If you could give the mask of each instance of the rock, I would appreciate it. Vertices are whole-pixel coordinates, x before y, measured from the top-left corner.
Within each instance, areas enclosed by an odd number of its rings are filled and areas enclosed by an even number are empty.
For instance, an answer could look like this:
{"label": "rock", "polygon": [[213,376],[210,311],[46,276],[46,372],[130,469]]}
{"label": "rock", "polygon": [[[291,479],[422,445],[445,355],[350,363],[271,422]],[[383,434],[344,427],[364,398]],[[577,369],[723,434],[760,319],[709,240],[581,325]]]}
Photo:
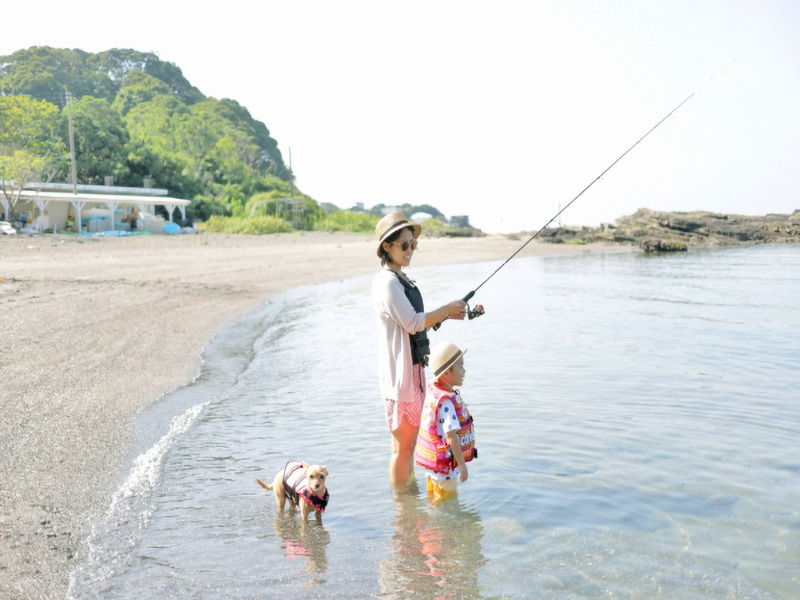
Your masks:
{"label": "rock", "polygon": [[632,215],[620,217],[613,226],[607,223],[595,228],[581,227],[562,227],[545,230],[540,237],[545,241],[556,243],[575,243],[579,240],[628,244],[639,242],[642,248],[649,252],[682,251],[690,247],[700,245],[733,245],[763,243],[800,243],[800,209],[790,215],[772,214],[761,216],[752,216],[720,214],[701,211],[687,212],[661,212],[648,209],[639,209]]}
{"label": "rock", "polygon": [[686,232],[692,232],[702,228],[706,225],[705,221],[694,220],[683,218],[670,217],[661,221],[661,225],[666,228]]}
{"label": "rock", "polygon": [[680,242],[673,242],[662,240],[644,240],[640,243],[640,247],[647,253],[664,252],[672,252],[687,251],[688,248],[687,244]]}
{"label": "rock", "polygon": [[633,235],[621,234],[621,233],[613,236],[613,241],[618,243],[631,242],[635,242],[635,238]]}

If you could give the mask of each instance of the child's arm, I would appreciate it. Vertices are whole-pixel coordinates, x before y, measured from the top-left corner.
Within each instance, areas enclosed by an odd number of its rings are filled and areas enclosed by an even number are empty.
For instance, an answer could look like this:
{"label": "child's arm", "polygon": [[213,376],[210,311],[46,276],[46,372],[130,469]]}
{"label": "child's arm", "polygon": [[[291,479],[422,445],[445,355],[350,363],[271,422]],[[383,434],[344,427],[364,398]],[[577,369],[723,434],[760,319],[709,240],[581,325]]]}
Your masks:
{"label": "child's arm", "polygon": [[446,433],[445,436],[454,458],[460,470],[460,476],[459,478],[462,483],[467,481],[468,477],[468,470],[461,446],[457,430],[451,430]]}

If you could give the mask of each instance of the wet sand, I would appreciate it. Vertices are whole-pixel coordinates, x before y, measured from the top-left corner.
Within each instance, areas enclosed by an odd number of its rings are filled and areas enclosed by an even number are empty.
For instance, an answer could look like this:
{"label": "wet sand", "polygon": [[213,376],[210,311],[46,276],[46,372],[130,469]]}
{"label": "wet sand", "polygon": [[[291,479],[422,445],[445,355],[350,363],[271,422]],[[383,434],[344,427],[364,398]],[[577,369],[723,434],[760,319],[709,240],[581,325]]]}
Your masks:
{"label": "wet sand", "polygon": [[[275,295],[301,285],[321,283],[378,270],[373,236],[313,232],[262,236],[237,236],[218,234],[108,238],[80,238],[61,236],[0,237],[0,316],[0,598],[64,598],[71,571],[85,559],[87,537],[108,506],[119,479],[121,465],[130,446],[134,414],[166,392],[190,382],[196,374],[203,348],[222,325],[254,310]],[[422,239],[412,267],[505,259],[520,247],[522,240],[490,235],[484,238]],[[532,242],[519,256],[624,251],[615,245],[566,246]]]}

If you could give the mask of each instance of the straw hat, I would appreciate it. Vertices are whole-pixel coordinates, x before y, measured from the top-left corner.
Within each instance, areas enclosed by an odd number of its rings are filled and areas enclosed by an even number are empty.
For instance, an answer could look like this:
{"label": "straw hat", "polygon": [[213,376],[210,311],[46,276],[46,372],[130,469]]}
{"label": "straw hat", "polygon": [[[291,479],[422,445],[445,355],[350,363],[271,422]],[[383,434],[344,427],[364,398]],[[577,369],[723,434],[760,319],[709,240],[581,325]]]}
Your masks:
{"label": "straw hat", "polygon": [[461,350],[454,344],[450,342],[440,342],[432,350],[429,359],[429,365],[434,373],[434,377],[438,378],[443,373],[453,365],[467,350]]}
{"label": "straw hat", "polygon": [[422,228],[419,224],[410,222],[402,212],[395,211],[384,216],[376,225],[375,230],[377,236],[379,240],[379,244],[377,250],[377,254],[380,259],[381,255],[381,245],[390,235],[398,230],[409,226],[413,228],[413,235],[414,239],[418,238]]}

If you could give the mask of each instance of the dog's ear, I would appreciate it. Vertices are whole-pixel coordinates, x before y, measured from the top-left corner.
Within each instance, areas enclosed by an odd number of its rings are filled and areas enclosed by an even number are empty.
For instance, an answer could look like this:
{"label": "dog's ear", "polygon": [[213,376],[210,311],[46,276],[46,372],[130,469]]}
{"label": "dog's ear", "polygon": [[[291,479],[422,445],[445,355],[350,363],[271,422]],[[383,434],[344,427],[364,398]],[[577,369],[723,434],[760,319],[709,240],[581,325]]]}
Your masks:
{"label": "dog's ear", "polygon": [[307,472],[309,468],[309,464],[305,462],[303,462],[302,465],[303,470]]}
{"label": "dog's ear", "polygon": [[328,474],[327,466],[323,465],[320,467],[322,471],[327,478]]}

